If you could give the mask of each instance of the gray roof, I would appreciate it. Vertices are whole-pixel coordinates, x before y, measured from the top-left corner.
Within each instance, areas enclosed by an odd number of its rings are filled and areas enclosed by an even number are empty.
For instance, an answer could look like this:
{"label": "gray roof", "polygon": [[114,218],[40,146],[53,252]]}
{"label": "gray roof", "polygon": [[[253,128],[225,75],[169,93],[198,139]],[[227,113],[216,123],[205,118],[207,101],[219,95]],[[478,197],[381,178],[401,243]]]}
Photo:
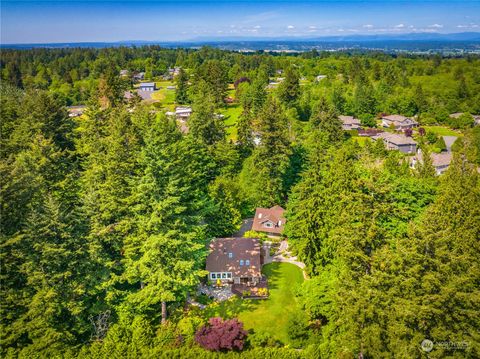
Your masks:
{"label": "gray roof", "polygon": [[396,145],[411,145],[418,144],[410,137],[408,137],[402,134],[398,134],[386,132],[382,132],[375,137],[380,138],[384,140]]}
{"label": "gray roof", "polygon": [[153,82],[147,82],[143,83],[140,83],[140,86],[143,87],[154,87],[155,85],[155,83]]}
{"label": "gray roof", "polygon": [[359,125],[361,124],[360,120],[356,118],[353,116],[340,115],[339,118],[341,122],[345,125]]}

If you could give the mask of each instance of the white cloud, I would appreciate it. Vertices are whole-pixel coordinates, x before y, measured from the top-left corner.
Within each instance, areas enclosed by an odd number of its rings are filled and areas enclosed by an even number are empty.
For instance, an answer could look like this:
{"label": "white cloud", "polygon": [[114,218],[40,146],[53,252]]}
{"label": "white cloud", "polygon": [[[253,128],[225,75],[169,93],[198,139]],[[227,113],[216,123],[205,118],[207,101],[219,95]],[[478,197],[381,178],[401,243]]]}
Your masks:
{"label": "white cloud", "polygon": [[394,27],[398,29],[403,28],[406,26],[402,23],[394,26]]}
{"label": "white cloud", "polygon": [[292,25],[288,25],[287,28],[288,29],[293,29],[296,27]]}
{"label": "white cloud", "polygon": [[470,26],[466,25],[458,25],[455,27],[460,28],[467,28]]}
{"label": "white cloud", "polygon": [[260,25],[256,25],[255,27],[254,25],[254,29],[259,29],[262,27]]}
{"label": "white cloud", "polygon": [[374,26],[370,24],[367,24],[363,25],[363,29],[364,28],[370,29],[374,27]]}
{"label": "white cloud", "polygon": [[443,25],[439,24],[435,23],[437,24],[434,24],[427,27],[432,28],[436,28],[440,29],[438,28],[443,28]]}
{"label": "white cloud", "polygon": [[309,26],[309,29],[314,30],[318,28],[315,26]]}

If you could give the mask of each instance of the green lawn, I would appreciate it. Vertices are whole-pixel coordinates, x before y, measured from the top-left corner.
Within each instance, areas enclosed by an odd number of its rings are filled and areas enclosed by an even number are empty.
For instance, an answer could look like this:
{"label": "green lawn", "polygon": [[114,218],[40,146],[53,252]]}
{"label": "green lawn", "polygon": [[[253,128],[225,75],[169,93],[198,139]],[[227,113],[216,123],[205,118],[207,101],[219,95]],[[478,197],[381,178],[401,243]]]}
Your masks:
{"label": "green lawn", "polygon": [[236,317],[243,322],[246,329],[253,329],[257,332],[262,332],[267,333],[286,344],[289,343],[286,326],[289,318],[289,314],[298,309],[298,305],[295,299],[294,292],[295,288],[303,282],[303,274],[300,268],[290,263],[271,263],[264,266],[262,271],[268,278],[269,294],[269,298],[265,300],[249,300],[236,297],[228,301],[218,304],[214,304],[205,309],[204,314],[208,318],[216,316],[220,316],[224,318],[231,318]]}
{"label": "green lawn", "polygon": [[353,136],[352,139],[353,140],[357,142],[361,147],[363,147],[365,146],[367,142],[371,141],[372,140],[368,137],[365,137]]}
{"label": "green lawn", "polygon": [[427,132],[432,132],[440,136],[462,136],[461,132],[453,130],[447,127],[443,126],[423,126]]}
{"label": "green lawn", "polygon": [[225,117],[225,123],[227,134],[227,138],[232,140],[236,140],[237,136],[237,129],[236,125],[238,121],[238,119],[242,112],[242,108],[240,104],[233,103],[235,104],[229,104],[226,109],[220,111]]}
{"label": "green lawn", "polygon": [[152,94],[152,99],[160,101],[162,105],[170,110],[173,110],[174,106],[175,96],[175,90],[169,90],[168,91],[167,86],[174,86],[175,84],[174,82],[170,81],[156,81],[156,85],[159,90]]}

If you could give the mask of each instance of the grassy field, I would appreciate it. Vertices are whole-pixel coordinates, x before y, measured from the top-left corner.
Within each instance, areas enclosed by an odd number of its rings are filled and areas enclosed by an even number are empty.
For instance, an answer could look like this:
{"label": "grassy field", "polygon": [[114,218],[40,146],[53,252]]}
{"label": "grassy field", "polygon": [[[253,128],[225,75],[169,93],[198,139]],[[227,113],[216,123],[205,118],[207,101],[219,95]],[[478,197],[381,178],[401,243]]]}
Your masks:
{"label": "grassy field", "polygon": [[427,132],[432,132],[440,136],[461,136],[462,134],[461,132],[453,130],[447,127],[441,126],[423,126]]}
{"label": "grassy field", "polygon": [[264,266],[263,273],[268,277],[270,297],[265,300],[246,300],[235,297],[231,300],[218,304],[214,304],[205,309],[204,313],[207,317],[218,316],[225,318],[229,318],[238,317],[243,322],[246,329],[253,329],[257,332],[267,333],[283,343],[288,344],[289,340],[287,333],[287,323],[289,318],[289,314],[299,309],[293,293],[295,288],[303,282],[303,275],[301,269],[294,265],[289,263],[272,263]]}
{"label": "grassy field", "polygon": [[237,129],[236,125],[238,121],[238,119],[242,112],[242,107],[238,104],[229,104],[227,108],[221,111],[222,114],[225,115],[225,123],[227,134],[227,138],[235,141],[237,137]]}
{"label": "grassy field", "polygon": [[167,86],[174,86],[175,84],[174,82],[170,81],[158,81],[157,80],[156,85],[159,90],[152,94],[152,99],[155,100],[160,101],[162,105],[170,110],[173,110],[174,106],[175,96],[175,90],[169,90],[168,91]]}
{"label": "grassy field", "polygon": [[365,137],[353,136],[352,139],[353,140],[357,142],[361,147],[364,147],[368,141],[372,141],[369,137]]}

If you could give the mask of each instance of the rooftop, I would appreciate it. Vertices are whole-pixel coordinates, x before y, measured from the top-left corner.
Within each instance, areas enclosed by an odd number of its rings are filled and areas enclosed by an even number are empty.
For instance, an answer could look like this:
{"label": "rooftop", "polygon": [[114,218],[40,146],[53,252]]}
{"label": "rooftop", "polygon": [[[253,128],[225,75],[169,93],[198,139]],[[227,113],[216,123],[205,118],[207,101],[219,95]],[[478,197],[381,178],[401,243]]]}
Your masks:
{"label": "rooftop", "polygon": [[[257,208],[253,222],[252,230],[273,233],[282,234],[286,220],[284,217],[285,208],[284,210],[281,206],[276,205],[276,206],[269,208]],[[265,227],[263,223],[270,222],[273,224],[273,227]]]}
{"label": "rooftop", "polygon": [[[253,238],[221,238],[213,240],[210,244],[211,251],[206,260],[206,270],[210,272],[231,272],[234,277],[257,277],[261,276],[261,253],[260,240]],[[249,265],[246,265],[246,260],[249,260]],[[244,265],[239,265],[241,260]]]}
{"label": "rooftop", "polygon": [[405,136],[406,135],[386,132],[381,132],[383,133],[379,133],[376,137],[381,138],[387,141],[396,145],[412,145],[417,144],[415,140],[413,140],[413,138]]}

